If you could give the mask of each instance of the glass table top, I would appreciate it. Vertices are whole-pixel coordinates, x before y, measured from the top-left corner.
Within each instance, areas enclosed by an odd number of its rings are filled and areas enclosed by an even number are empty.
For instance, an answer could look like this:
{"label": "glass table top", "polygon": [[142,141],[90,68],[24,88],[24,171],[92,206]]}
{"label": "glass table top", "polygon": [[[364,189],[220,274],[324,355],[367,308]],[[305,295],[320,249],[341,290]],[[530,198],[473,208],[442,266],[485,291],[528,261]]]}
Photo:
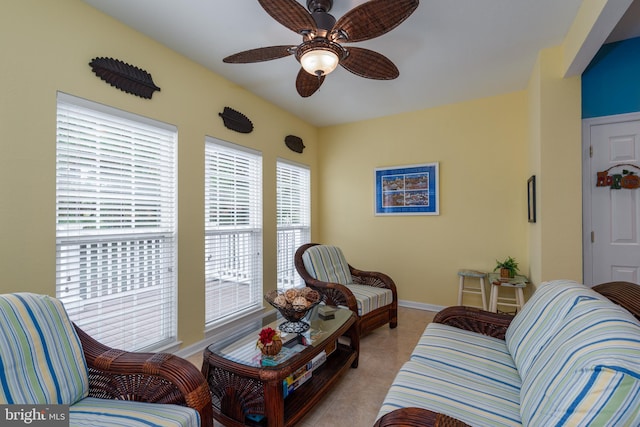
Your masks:
{"label": "glass table top", "polygon": [[318,314],[318,310],[325,306],[321,304],[315,307],[303,320],[310,324],[309,330],[301,334],[280,332],[283,342],[283,348],[277,356],[263,356],[260,350],[256,345],[260,330],[268,326],[279,331],[278,325],[287,321],[278,315],[276,319],[272,315],[265,318],[261,326],[257,323],[254,327],[225,338],[209,346],[209,351],[233,362],[253,367],[278,366],[298,354],[309,346],[319,346],[351,318],[352,312],[346,308],[329,307],[335,310],[333,319],[324,320]]}

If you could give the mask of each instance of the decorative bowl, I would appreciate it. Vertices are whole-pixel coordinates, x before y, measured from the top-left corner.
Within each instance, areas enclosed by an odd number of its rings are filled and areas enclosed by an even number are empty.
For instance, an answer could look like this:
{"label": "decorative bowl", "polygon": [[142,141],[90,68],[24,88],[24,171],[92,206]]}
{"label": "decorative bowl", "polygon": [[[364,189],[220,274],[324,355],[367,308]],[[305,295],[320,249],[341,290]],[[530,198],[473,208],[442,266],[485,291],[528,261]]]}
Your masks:
{"label": "decorative bowl", "polygon": [[300,288],[289,289],[283,293],[276,290],[271,291],[264,296],[266,301],[279,311],[286,321],[278,326],[281,331],[289,333],[302,333],[309,329],[310,325],[303,320],[314,307],[321,301],[320,294],[316,291],[308,287]]}

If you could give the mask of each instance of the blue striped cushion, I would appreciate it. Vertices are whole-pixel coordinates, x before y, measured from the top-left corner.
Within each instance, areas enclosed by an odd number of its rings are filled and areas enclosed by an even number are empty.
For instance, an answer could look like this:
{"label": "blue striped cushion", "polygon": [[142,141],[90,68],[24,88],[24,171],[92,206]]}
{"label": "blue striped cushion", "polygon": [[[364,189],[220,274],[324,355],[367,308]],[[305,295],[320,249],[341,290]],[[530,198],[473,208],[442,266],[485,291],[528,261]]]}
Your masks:
{"label": "blue striped cushion", "polygon": [[340,248],[333,246],[321,245],[317,245],[308,248],[303,254],[302,258],[305,268],[310,275],[314,278],[321,281],[342,284],[344,285],[352,283],[351,273],[346,260]]}
{"label": "blue striped cushion", "polygon": [[523,422],[530,425],[561,425],[640,426],[640,325],[632,315],[586,287],[576,296],[572,296],[572,306],[554,335],[536,356],[527,375],[522,377],[521,410]]}
{"label": "blue striped cushion", "polygon": [[521,376],[527,376],[531,366],[534,362],[542,348],[548,345],[550,340],[554,337],[558,329],[564,322],[566,316],[573,307],[575,297],[579,296],[586,289],[585,285],[570,281],[553,281],[541,284],[521,310],[514,318],[506,332],[505,339],[508,348]]}
{"label": "blue striped cushion", "polygon": [[88,395],[88,380],[86,363],[79,339],[61,302],[49,296],[26,293],[0,294],[0,404],[71,404]]}
{"label": "blue striped cushion", "polygon": [[151,426],[166,427],[200,427],[200,417],[198,412],[191,408],[175,405],[150,403],[122,400],[101,399],[88,397],[70,407],[70,427],[147,427]]}
{"label": "blue striped cushion", "polygon": [[391,290],[372,286],[354,284],[348,264],[340,248],[334,246],[322,245],[317,245],[308,248],[302,255],[302,259],[306,270],[313,278],[324,282],[337,283],[347,286],[351,291],[356,299],[359,317],[378,308],[386,306],[392,303],[393,299],[393,294]]}
{"label": "blue striped cushion", "polygon": [[396,377],[385,398],[377,417],[378,418],[396,409],[406,407],[417,407],[452,416],[470,425],[478,427],[506,427],[521,426],[519,407],[519,392],[509,387],[504,387],[494,382],[489,382],[448,369],[443,369],[411,360],[403,365]]}
{"label": "blue striped cushion", "polygon": [[431,323],[427,327],[413,350],[410,360],[430,365],[435,369],[451,371],[463,376],[468,376],[476,381],[488,383],[495,387],[504,387],[519,395],[521,384],[521,380],[506,346],[506,341],[451,326],[435,323]]}
{"label": "blue striped cushion", "polygon": [[386,306],[393,302],[393,292],[389,289],[365,285],[348,284],[347,287],[353,294],[356,299],[358,311],[358,315],[362,316],[378,308]]}

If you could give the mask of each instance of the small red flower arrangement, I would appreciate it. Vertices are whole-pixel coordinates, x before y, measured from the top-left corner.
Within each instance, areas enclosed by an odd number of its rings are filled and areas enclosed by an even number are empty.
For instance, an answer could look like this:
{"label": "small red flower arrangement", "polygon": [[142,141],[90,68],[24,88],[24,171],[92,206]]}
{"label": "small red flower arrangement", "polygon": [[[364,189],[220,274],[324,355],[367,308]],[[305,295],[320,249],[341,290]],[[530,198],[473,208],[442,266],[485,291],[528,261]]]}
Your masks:
{"label": "small red flower arrangement", "polygon": [[266,355],[276,355],[281,350],[282,346],[282,342],[281,337],[279,332],[275,330],[270,327],[266,327],[261,330],[259,334],[259,338],[256,344],[256,347],[260,348],[261,352]]}

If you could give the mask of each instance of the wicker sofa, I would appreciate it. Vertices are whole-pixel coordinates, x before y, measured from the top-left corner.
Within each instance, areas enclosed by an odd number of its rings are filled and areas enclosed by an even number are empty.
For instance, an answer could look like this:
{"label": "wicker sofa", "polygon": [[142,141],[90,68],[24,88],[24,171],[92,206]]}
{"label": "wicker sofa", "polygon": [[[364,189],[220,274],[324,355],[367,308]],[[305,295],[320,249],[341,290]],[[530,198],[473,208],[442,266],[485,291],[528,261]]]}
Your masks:
{"label": "wicker sofa", "polygon": [[49,296],[29,293],[0,294],[0,404],[41,405],[69,405],[69,426],[117,426],[208,427],[213,424],[211,400],[206,380],[197,368],[188,361],[167,353],[133,353],[110,348],[93,339],[70,321],[61,301]]}
{"label": "wicker sofa", "polygon": [[[450,307],[438,313],[433,323],[428,325],[408,361],[403,365],[390,388],[378,415],[375,426],[541,426],[640,426],[640,323],[636,317],[640,293],[637,285],[621,282],[597,286],[593,289],[571,281],[553,281],[542,284],[516,316],[492,313],[469,307]],[[614,302],[601,294],[615,296]]]}

